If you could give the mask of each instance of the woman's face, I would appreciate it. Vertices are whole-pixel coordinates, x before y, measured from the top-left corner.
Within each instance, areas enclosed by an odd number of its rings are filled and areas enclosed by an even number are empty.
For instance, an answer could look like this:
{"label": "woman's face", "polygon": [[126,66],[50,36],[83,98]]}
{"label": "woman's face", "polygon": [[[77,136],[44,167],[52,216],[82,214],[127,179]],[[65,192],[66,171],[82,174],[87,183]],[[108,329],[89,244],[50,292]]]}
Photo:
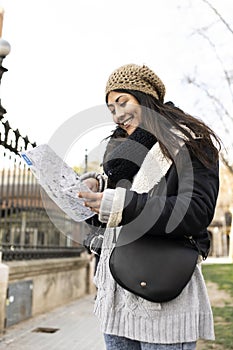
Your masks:
{"label": "woman's face", "polygon": [[132,95],[127,93],[121,92],[111,91],[108,96],[108,100],[107,104],[109,109],[112,114],[114,122],[127,132],[128,135],[131,135],[141,122],[141,108],[139,103],[136,98]]}

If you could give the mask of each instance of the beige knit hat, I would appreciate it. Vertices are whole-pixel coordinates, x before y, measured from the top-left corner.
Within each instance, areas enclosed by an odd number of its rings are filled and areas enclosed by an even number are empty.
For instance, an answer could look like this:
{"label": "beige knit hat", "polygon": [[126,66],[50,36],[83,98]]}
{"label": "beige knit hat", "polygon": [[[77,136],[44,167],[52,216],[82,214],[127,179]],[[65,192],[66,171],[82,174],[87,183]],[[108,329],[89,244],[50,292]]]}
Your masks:
{"label": "beige knit hat", "polygon": [[110,76],[107,83],[105,92],[107,97],[109,92],[118,89],[128,89],[140,91],[153,96],[157,99],[163,102],[165,93],[165,87],[163,83],[159,77],[150,69],[146,65],[141,66],[134,64],[129,64],[120,67],[113,72]]}

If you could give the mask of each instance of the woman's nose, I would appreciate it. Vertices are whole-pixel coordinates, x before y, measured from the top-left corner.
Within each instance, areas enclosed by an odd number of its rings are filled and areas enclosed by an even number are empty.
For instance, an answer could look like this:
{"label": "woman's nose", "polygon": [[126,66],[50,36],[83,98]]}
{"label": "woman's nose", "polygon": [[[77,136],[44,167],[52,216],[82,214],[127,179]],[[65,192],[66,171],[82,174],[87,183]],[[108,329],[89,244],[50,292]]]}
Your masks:
{"label": "woman's nose", "polygon": [[124,119],[125,111],[124,113],[124,108],[123,108],[119,106],[117,106],[115,110],[114,122],[115,121],[117,123],[121,123]]}

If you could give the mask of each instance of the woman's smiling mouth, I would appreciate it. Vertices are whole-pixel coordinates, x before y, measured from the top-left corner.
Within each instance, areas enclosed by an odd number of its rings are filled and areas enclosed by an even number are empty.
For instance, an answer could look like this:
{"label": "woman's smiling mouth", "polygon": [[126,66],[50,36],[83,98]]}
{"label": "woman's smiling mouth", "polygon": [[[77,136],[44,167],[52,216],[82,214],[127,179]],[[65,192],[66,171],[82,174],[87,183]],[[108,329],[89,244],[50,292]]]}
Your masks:
{"label": "woman's smiling mouth", "polygon": [[130,125],[130,123],[134,118],[134,117],[132,114],[131,116],[122,122],[117,124],[120,126],[122,126],[126,127]]}

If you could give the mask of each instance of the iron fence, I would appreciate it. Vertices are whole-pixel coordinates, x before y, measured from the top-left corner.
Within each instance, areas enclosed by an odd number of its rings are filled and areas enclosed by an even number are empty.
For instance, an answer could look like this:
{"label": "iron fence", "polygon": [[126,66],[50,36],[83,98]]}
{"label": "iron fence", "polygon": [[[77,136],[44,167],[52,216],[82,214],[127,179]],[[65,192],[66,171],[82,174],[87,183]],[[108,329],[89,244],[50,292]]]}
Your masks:
{"label": "iron fence", "polygon": [[[27,137],[22,137],[18,130],[12,130],[8,122],[0,115],[0,215],[0,243],[4,260],[36,258],[61,257],[78,255],[83,251],[82,247],[74,243],[71,238],[70,231],[75,230],[72,226],[72,222],[64,214],[57,218],[63,221],[63,226],[66,225],[68,230],[66,235],[62,234],[51,221],[44,207],[44,203],[41,196],[41,189],[36,179],[19,155],[22,150],[26,150],[37,145],[30,143]],[[82,226],[77,226],[81,230]]]}

